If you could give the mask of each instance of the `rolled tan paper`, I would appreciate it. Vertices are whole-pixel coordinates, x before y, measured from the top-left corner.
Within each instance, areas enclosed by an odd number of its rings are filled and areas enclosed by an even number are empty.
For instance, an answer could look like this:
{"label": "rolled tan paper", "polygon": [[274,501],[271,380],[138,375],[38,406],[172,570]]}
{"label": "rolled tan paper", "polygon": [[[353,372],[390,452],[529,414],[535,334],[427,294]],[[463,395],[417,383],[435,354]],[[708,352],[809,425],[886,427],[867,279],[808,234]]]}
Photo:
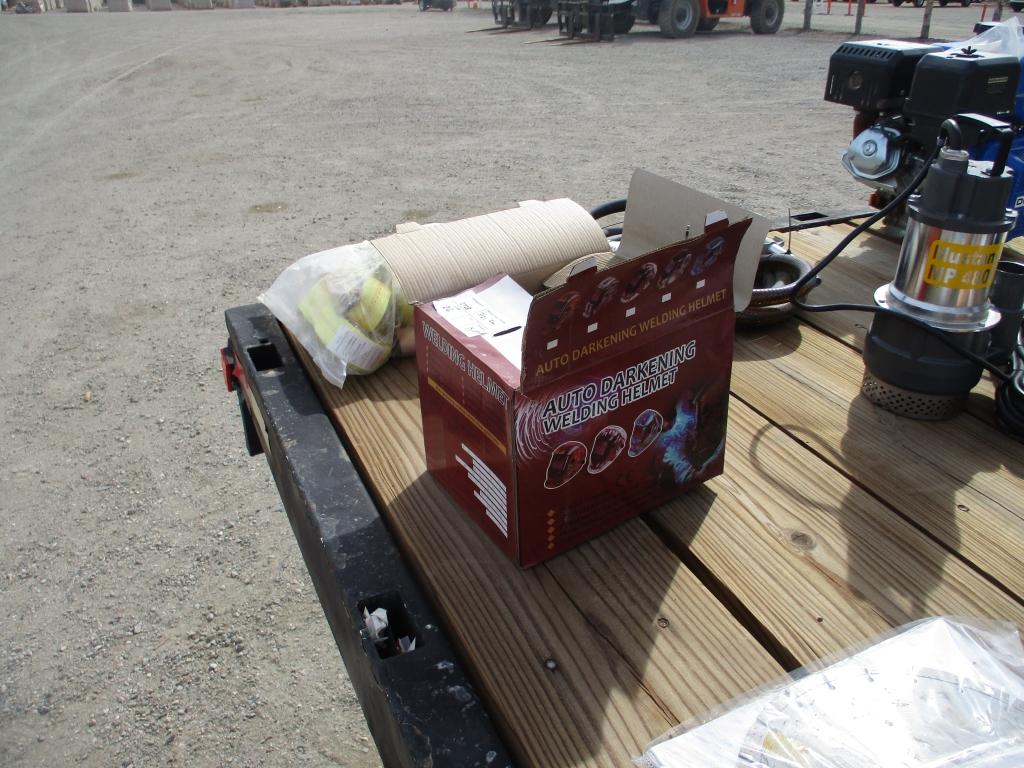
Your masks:
{"label": "rolled tan paper", "polygon": [[458,293],[500,273],[508,273],[529,292],[536,292],[549,275],[572,261],[587,255],[608,252],[608,243],[601,228],[585,209],[567,198],[548,201],[523,203],[517,208],[442,224],[402,225],[397,233],[370,242],[381,254],[395,275],[405,297],[412,303],[431,301]]}

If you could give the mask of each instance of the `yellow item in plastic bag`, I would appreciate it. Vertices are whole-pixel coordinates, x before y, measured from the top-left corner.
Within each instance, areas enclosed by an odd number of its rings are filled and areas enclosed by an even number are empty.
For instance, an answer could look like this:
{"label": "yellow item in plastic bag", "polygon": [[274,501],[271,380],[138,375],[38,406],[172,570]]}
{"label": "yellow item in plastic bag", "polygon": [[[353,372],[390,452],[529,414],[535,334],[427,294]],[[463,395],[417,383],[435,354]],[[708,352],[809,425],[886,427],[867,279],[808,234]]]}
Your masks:
{"label": "yellow item in plastic bag", "polygon": [[390,280],[382,267],[367,275],[355,275],[363,280],[361,285],[352,286],[352,274],[328,273],[315,282],[298,304],[298,310],[310,325],[319,340],[325,347],[344,361],[349,372],[363,374],[376,370],[390,357],[394,340],[395,322],[395,311]]}

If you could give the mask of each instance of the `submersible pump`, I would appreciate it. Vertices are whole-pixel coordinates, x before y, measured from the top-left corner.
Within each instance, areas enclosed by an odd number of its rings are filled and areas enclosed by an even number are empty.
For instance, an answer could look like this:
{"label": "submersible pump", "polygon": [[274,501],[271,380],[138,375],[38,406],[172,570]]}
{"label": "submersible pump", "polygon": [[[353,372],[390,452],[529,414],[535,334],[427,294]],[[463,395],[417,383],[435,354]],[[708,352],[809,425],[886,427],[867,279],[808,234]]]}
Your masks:
{"label": "submersible pump", "polygon": [[[907,226],[894,279],[874,292],[875,304],[893,311],[875,314],[864,348],[865,373],[862,390],[866,397],[881,407],[904,416],[923,419],[940,419],[955,415],[980,378],[994,328],[1000,323],[1000,312],[991,304],[990,293],[1000,271],[1000,261],[1007,234],[1016,222],[1017,212],[1006,207],[1014,179],[1005,165],[1014,133],[1007,123],[969,113],[943,123],[946,142],[931,165],[918,193],[909,197]],[[968,130],[993,134],[999,139],[993,161],[971,160],[963,147],[962,131]],[[930,326],[931,330],[903,320],[904,316]],[[1006,277],[1013,279],[1013,269],[1006,269]]]}

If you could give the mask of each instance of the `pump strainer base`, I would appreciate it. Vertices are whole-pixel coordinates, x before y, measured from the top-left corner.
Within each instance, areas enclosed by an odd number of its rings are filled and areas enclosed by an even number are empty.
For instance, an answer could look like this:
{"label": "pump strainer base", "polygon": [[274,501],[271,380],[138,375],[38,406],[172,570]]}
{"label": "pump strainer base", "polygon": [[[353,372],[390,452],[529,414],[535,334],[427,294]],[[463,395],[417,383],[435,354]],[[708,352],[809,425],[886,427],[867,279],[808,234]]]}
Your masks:
{"label": "pump strainer base", "polygon": [[869,372],[865,371],[862,387],[863,394],[875,405],[898,415],[920,420],[941,420],[950,418],[961,410],[967,396],[961,394],[953,395],[933,395],[920,393],[904,389],[885,382],[877,378]]}

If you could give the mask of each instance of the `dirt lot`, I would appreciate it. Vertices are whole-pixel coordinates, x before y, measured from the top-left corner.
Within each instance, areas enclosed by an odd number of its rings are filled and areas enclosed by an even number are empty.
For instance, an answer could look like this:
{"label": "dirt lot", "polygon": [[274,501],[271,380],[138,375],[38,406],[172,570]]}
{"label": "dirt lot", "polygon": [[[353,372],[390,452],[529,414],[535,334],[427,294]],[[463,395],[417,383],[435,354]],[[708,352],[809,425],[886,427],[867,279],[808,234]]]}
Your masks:
{"label": "dirt lot", "polygon": [[[377,757],[263,460],[246,457],[233,398],[224,391],[215,353],[224,341],[223,309],[253,300],[287,263],[312,251],[382,233],[401,220],[448,219],[505,207],[521,199],[571,196],[586,205],[624,194],[631,168],[644,167],[772,215],[799,209],[860,206],[865,192],[842,172],[837,159],[849,136],[851,111],[821,102],[828,56],[844,36],[838,31],[756,37],[738,22],[687,42],[661,40],[649,26],[610,45],[560,45],[552,31],[488,35],[489,10],[422,14],[405,7],[25,16],[0,18],[0,190],[0,311],[5,332],[0,337],[0,484],[0,766],[377,765]],[[920,10],[871,6],[868,32],[910,36],[920,27]],[[980,10],[936,7],[936,33],[964,36]],[[834,14],[815,26],[849,30],[853,21]],[[787,27],[800,22],[800,6],[787,2]]]}

